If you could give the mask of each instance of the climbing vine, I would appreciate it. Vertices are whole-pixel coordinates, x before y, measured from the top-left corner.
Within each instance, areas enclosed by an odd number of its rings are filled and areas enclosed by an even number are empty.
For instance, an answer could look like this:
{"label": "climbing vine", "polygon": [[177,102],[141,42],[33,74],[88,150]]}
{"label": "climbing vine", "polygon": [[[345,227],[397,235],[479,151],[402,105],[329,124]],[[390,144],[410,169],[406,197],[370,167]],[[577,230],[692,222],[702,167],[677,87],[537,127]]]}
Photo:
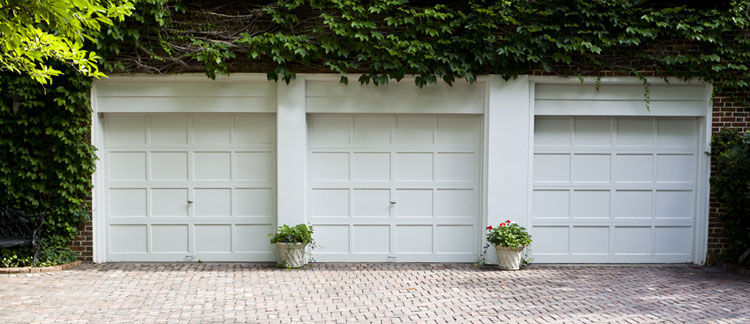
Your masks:
{"label": "climbing vine", "polygon": [[111,27],[99,45],[108,52],[109,71],[159,73],[204,71],[210,78],[236,71],[266,72],[270,80],[291,81],[297,72],[324,72],[341,74],[341,82],[347,83],[349,74],[360,74],[359,82],[381,85],[413,74],[418,87],[442,81],[451,83],[458,79],[474,81],[477,75],[492,73],[509,78],[534,71],[559,75],[600,75],[613,72],[620,75],[674,77],[714,82],[718,88],[748,88],[750,48],[748,37],[750,10],[748,1],[708,2],[681,2],[633,0],[557,0],[461,1],[351,0],[205,1],[138,0],[133,17]]}

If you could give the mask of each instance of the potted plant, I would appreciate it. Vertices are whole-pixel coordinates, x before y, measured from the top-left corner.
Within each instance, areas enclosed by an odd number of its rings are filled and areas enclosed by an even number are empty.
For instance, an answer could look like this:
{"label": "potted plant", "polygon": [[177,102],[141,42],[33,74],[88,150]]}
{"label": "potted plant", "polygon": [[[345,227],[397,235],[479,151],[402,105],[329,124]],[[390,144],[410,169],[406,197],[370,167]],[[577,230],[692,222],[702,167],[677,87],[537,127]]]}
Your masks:
{"label": "potted plant", "polygon": [[269,234],[271,243],[276,245],[278,249],[279,260],[279,264],[288,268],[299,268],[305,266],[308,262],[306,251],[306,247],[315,248],[315,243],[312,236],[313,230],[312,225],[300,224],[294,226],[284,225],[279,226],[276,233]]}
{"label": "potted plant", "polygon": [[498,268],[505,270],[519,270],[522,262],[522,255],[524,248],[528,246],[531,242],[531,235],[522,227],[516,223],[511,223],[509,219],[506,222],[500,223],[498,227],[488,226],[486,239],[488,244],[485,249],[491,244],[495,246],[498,262]]}

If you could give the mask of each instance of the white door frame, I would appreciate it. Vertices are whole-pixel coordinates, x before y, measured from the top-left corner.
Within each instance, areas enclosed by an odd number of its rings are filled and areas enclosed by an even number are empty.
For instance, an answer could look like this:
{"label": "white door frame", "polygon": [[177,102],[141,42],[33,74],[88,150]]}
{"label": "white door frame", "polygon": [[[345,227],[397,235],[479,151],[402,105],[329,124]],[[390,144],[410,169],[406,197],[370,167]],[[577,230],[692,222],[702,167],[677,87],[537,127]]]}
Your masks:
{"label": "white door frame", "polygon": [[[581,79],[574,77],[539,76],[522,76],[506,81],[496,75],[478,77],[477,86],[484,87],[483,129],[480,172],[481,208],[482,227],[510,218],[528,227],[532,226],[531,219],[534,130],[534,93],[536,84],[581,84]],[[106,262],[105,212],[106,206],[104,179],[106,165],[103,154],[102,112],[117,112],[112,106],[102,107],[97,94],[99,85],[111,81],[121,81],[204,82],[208,79],[202,74],[192,74],[157,76],[137,74],[129,76],[116,76],[94,82],[91,91],[92,119],[91,142],[97,149],[96,170],[92,176],[94,187],[92,194],[93,240],[93,252],[94,262]],[[278,123],[277,130],[277,157],[287,154],[303,159],[290,163],[285,163],[282,158],[277,158],[277,190],[284,190],[285,196],[277,195],[277,211],[278,223],[306,221],[306,186],[294,189],[299,183],[306,184],[307,129],[297,129],[293,134],[287,133]],[[275,112],[279,121],[282,108],[293,124],[306,127],[306,111],[305,84],[309,81],[338,81],[339,76],[331,74],[298,74],[297,79],[287,85],[281,82],[272,86],[277,89],[269,99],[256,101],[274,106],[258,108],[250,107],[240,109],[245,112]],[[694,263],[700,264],[705,263],[708,220],[708,186],[710,159],[703,153],[699,158],[695,232]],[[678,85],[688,84],[705,86],[705,113],[700,114],[701,122],[699,149],[703,151],[710,152],[712,105],[711,99],[712,85],[703,83],[669,79],[669,84]],[[219,79],[225,81],[267,82],[264,73],[237,73]],[[634,77],[607,77],[599,79],[600,84],[633,85],[643,84],[641,80]],[[659,85],[668,83],[659,78],[646,78],[650,84]],[[582,82],[592,85],[598,81],[595,77],[585,77]],[[134,112],[160,112],[141,109],[122,111]],[[282,147],[282,143],[293,144],[288,150]],[[413,82],[413,77],[400,81],[408,83]],[[445,113],[429,111],[427,106],[423,113]],[[494,262],[494,256],[490,255],[489,261]],[[355,79],[358,75],[350,75],[351,80]],[[296,201],[297,206],[287,204]],[[211,112],[223,112],[219,109]]]}
{"label": "white door frame", "polygon": [[[713,88],[712,84],[699,81],[688,81],[671,78],[665,80],[661,78],[645,78],[650,85],[702,85],[705,90],[705,111],[685,113],[678,111],[651,111],[645,109],[645,101],[643,113],[639,114],[627,114],[627,116],[650,116],[669,117],[690,116],[699,118],[699,134],[698,153],[705,152],[707,154],[698,154],[698,160],[696,180],[697,181],[694,230],[693,264],[704,264],[706,259],[708,232],[709,185],[710,169],[710,150],[713,104],[712,99]],[[535,102],[535,84],[573,84],[593,86],[598,82],[603,85],[643,85],[643,81],[633,77],[604,77],[600,79],[593,77],[585,77],[581,79],[574,77],[542,76],[529,76],[529,93],[530,129],[528,186],[528,203],[526,219],[529,229],[532,225],[533,169],[534,141],[533,134],[534,130]],[[572,111],[568,111],[568,115],[574,115]]]}

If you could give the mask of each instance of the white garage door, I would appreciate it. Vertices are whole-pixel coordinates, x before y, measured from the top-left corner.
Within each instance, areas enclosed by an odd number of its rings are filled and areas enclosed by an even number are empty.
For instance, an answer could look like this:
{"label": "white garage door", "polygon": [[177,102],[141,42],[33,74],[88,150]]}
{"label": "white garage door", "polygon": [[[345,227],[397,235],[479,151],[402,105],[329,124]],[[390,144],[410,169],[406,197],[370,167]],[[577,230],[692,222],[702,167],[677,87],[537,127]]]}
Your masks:
{"label": "white garage door", "polygon": [[269,115],[233,114],[105,114],[103,126],[105,136],[104,159],[106,176],[105,203],[107,251],[107,261],[269,261],[274,259],[267,235],[275,226],[274,196],[275,118]]}
{"label": "white garage door", "polygon": [[698,120],[694,118],[625,118],[537,117],[535,121],[534,188],[532,212],[533,252],[536,262],[600,262],[605,263],[634,262],[655,263],[692,261],[696,204]]}
{"label": "white garage door", "polygon": [[315,254],[318,261],[394,261],[398,262],[421,261],[471,262],[476,260],[479,248],[480,183],[479,179],[481,119],[477,116],[337,115],[310,115],[309,120],[309,213],[311,222],[315,227],[315,237],[323,247]]}

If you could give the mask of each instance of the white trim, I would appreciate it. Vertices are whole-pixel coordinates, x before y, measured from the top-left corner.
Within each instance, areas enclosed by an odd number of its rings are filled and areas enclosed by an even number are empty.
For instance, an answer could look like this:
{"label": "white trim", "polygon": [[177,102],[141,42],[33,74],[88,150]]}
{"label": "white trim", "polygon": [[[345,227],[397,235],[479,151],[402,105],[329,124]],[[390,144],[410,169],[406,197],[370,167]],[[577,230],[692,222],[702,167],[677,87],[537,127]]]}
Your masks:
{"label": "white trim", "polygon": [[91,91],[92,118],[91,135],[91,143],[96,149],[95,171],[92,176],[92,182],[94,186],[92,193],[92,232],[93,261],[98,263],[106,261],[106,225],[105,214],[106,206],[104,177],[105,171],[104,155],[103,128],[101,116],[98,111],[97,88],[97,84],[93,83]]}
{"label": "white trim", "polygon": [[[602,77],[597,81],[597,77],[591,77],[587,76],[582,78],[584,84],[594,84],[598,81],[602,84],[633,85],[642,85],[643,81],[635,77]],[[581,84],[581,78],[575,77],[553,76],[529,76],[529,80],[534,83],[557,84]],[[662,84],[675,85],[706,85],[709,83],[699,80],[684,80],[676,78],[666,78],[668,79],[653,77],[645,77],[646,81],[650,84],[658,85]]]}
{"label": "white trim", "polygon": [[710,159],[713,115],[713,103],[712,99],[713,93],[713,84],[707,84],[706,89],[705,109],[706,109],[705,115],[701,120],[704,122],[700,125],[701,137],[699,147],[697,154],[699,155],[697,201],[696,211],[695,238],[695,243],[693,263],[698,264],[705,264],[707,256],[708,230],[710,200],[709,196],[710,192]]}

